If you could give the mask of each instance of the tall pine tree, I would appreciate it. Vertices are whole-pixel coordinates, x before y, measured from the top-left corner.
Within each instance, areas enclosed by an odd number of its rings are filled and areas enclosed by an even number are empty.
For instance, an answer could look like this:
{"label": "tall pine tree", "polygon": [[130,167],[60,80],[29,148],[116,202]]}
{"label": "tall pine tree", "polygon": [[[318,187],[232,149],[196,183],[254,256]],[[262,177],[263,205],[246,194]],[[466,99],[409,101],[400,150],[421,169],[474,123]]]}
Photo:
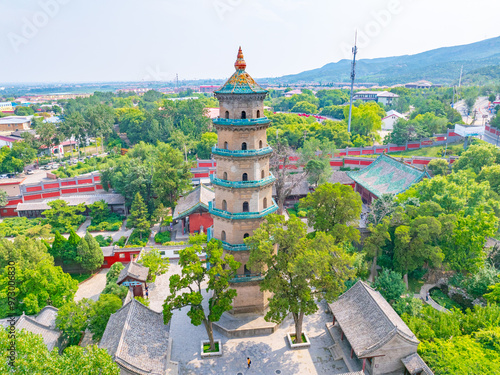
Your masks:
{"label": "tall pine tree", "polygon": [[139,231],[141,240],[142,240],[142,234],[148,231],[150,227],[150,223],[148,219],[148,210],[141,195],[138,191],[132,204],[130,216],[131,223],[133,227],[134,227]]}
{"label": "tall pine tree", "polygon": [[78,260],[82,267],[83,268],[89,271],[94,271],[100,268],[104,260],[103,254],[101,249],[99,245],[93,236],[88,232],[87,232],[84,238],[82,238],[77,247],[78,256]]}
{"label": "tall pine tree", "polygon": [[62,259],[64,253],[66,248],[66,244],[68,241],[61,235],[59,231],[56,231],[55,234],[54,240],[51,247],[49,252],[54,258],[58,260]]}

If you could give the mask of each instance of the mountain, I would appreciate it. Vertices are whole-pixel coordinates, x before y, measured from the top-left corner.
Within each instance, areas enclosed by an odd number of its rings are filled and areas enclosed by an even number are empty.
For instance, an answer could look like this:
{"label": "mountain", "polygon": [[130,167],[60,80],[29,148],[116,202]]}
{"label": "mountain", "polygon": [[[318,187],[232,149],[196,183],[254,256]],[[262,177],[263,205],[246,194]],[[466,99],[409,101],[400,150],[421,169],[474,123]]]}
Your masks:
{"label": "mountain", "polygon": [[[470,72],[487,73],[488,69],[483,72],[479,70],[486,67],[494,67],[500,65],[500,36],[467,45],[440,48],[413,55],[407,55],[392,57],[358,60],[356,66],[356,82],[372,82],[381,85],[390,85],[420,80],[427,80],[434,83],[451,84],[458,82],[461,68],[463,64],[464,77]],[[330,63],[319,68],[270,80],[270,82],[280,83],[317,82],[325,83],[332,82],[350,82],[351,61],[344,59],[334,63]]]}

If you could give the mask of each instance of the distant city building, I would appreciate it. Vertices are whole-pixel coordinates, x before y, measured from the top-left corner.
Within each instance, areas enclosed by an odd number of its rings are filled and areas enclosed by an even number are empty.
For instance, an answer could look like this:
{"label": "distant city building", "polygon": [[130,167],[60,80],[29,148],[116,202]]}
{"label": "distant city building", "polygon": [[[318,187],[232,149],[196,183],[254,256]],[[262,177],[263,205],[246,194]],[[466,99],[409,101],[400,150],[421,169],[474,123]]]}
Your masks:
{"label": "distant city building", "polygon": [[294,95],[298,95],[302,94],[302,90],[298,89],[294,89],[296,90],[290,90],[292,91],[285,92],[284,96],[287,97],[292,97]]}
{"label": "distant city building", "polygon": [[399,98],[399,95],[386,91],[359,91],[354,94],[353,100],[361,100],[365,102],[372,101],[379,102],[385,105],[391,105],[394,99]]}
{"label": "distant city building", "polygon": [[386,116],[382,120],[382,130],[391,131],[393,130],[394,125],[398,120],[402,118],[406,118],[401,114],[398,112],[394,110],[389,110],[391,111],[388,111]]}
{"label": "distant city building", "polygon": [[5,112],[9,113],[14,112],[14,110],[11,102],[0,102],[0,112]]}
{"label": "distant city building", "polygon": [[30,129],[32,116],[9,116],[7,117],[0,118],[0,131],[7,131],[26,130]]}
{"label": "distant city building", "polygon": [[434,84],[428,81],[424,80],[418,80],[420,81],[408,83],[404,85],[405,88],[422,89],[430,88],[435,87],[442,87],[442,85],[440,84]]}
{"label": "distant city building", "polygon": [[204,85],[199,87],[199,92],[204,93],[212,93],[217,89],[220,87],[217,85]]}

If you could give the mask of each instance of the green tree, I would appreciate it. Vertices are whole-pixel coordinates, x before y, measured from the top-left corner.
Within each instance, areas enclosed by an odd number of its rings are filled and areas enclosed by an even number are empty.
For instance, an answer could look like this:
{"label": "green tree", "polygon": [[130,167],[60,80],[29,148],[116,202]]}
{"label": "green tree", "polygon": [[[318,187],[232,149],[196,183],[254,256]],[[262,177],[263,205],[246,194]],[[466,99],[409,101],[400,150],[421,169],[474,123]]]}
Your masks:
{"label": "green tree", "polygon": [[4,207],[8,202],[8,195],[6,191],[4,190],[0,190],[0,207]]}
{"label": "green tree", "polygon": [[68,242],[56,229],[54,240],[52,244],[50,252],[52,256],[56,259],[62,259],[66,248],[67,248],[66,242],[67,243]]}
{"label": "green tree", "polygon": [[111,212],[108,205],[104,200],[101,200],[94,203],[89,206],[90,210],[90,215],[92,219],[93,224],[99,224],[99,223],[107,221],[107,220],[111,214]]}
{"label": "green tree", "polygon": [[430,161],[428,165],[428,169],[431,171],[434,176],[439,175],[445,175],[448,173],[449,167],[448,161],[444,159],[434,159]]}
{"label": "green tree", "polygon": [[[385,111],[375,102],[367,102],[369,103],[362,104],[357,107],[353,106],[352,110],[351,131],[353,135],[357,134],[365,136],[370,136],[377,137],[377,132],[381,129],[382,123],[382,119],[385,115]],[[344,117],[348,119],[349,106],[344,106]]]}
{"label": "green tree", "polygon": [[493,165],[483,167],[477,177],[478,182],[488,181],[491,189],[498,194],[500,194],[500,164],[495,164]]}
{"label": "green tree", "polygon": [[122,303],[121,299],[117,296],[112,294],[101,294],[98,301],[93,304],[90,314],[88,328],[92,334],[93,340],[98,341],[101,339],[104,332],[109,319],[112,314],[122,307]]}
{"label": "green tree", "polygon": [[3,329],[0,332],[0,348],[1,352],[0,369],[0,373],[17,375],[34,374],[54,374],[77,375],[98,375],[102,374],[111,375],[119,375],[120,371],[119,367],[105,349],[101,349],[94,345],[84,347],[76,346],[72,346],[66,349],[61,356],[58,354],[57,349],[49,352],[41,336],[25,330],[16,330],[15,338],[16,356],[14,368],[9,365],[10,346],[11,342],[7,330]]}
{"label": "green tree", "polygon": [[[191,307],[188,314],[193,325],[198,326],[203,323],[209,338],[211,351],[215,351],[215,346],[212,323],[218,321],[224,312],[231,310],[232,301],[236,296],[236,290],[229,288],[229,281],[236,273],[240,265],[231,254],[223,255],[222,243],[213,239],[207,245],[205,251],[207,255],[205,260],[199,259],[203,249],[198,245],[179,251],[179,264],[181,268],[181,275],[175,274],[170,277],[170,294],[163,303],[163,313],[165,325],[171,320],[174,309],[180,309],[187,306]],[[202,283],[208,280],[207,292],[211,293],[207,312],[203,304]]]}
{"label": "green tree", "polygon": [[330,155],[334,155],[335,145],[331,142],[322,142],[316,138],[312,138],[305,141],[303,146],[300,150],[300,161],[305,164],[305,171],[307,175],[308,182],[316,186],[321,183],[326,183],[331,176],[332,172],[330,164]]}
{"label": "green tree", "polygon": [[462,153],[459,159],[453,163],[453,170],[456,171],[467,169],[470,169],[474,171],[474,173],[479,174],[482,168],[487,166],[491,166],[495,164],[500,164],[500,150],[496,147],[492,145],[484,143],[471,145],[466,151]]}
{"label": "green tree", "polygon": [[142,234],[147,231],[148,231],[150,227],[150,223],[148,219],[148,211],[146,206],[139,192],[138,192],[133,202],[130,214],[130,225],[136,228],[140,233],[140,237],[142,241]]}
{"label": "green tree", "polygon": [[492,303],[496,303],[500,305],[500,283],[496,283],[498,284],[490,285],[488,288],[489,293],[485,294],[484,293],[484,297],[488,302]]}
{"label": "green tree", "polygon": [[387,269],[383,269],[375,281],[373,285],[375,289],[377,289],[388,302],[394,303],[400,300],[402,295],[406,292],[406,287],[405,283],[402,278],[400,273]]}
{"label": "green tree", "polygon": [[79,243],[77,247],[77,260],[84,269],[92,272],[100,268],[103,263],[104,259],[103,253],[97,241],[88,231],[85,236]]}
{"label": "green tree", "polygon": [[307,237],[307,225],[293,215],[287,222],[283,216],[273,214],[268,216],[252,236],[244,240],[250,251],[249,266],[253,272],[263,273],[264,278],[260,285],[262,290],[270,291],[273,295],[269,300],[269,310],[265,316],[265,320],[280,323],[290,312],[294,318],[295,328],[295,336],[298,343],[302,343],[302,325],[304,315],[310,315],[318,310],[317,300],[325,299],[329,303],[345,289],[345,281],[354,276],[355,272],[352,268],[353,260],[340,248],[336,246],[333,237],[321,232],[317,232],[313,239]]}
{"label": "green tree", "polygon": [[125,268],[123,264],[120,262],[115,262],[109,269],[109,270],[106,275],[106,284],[112,283],[116,283],[118,277],[121,271],[121,270]]}
{"label": "green tree", "polygon": [[317,231],[322,231],[335,237],[337,241],[350,241],[359,239],[359,231],[350,225],[358,220],[360,216],[362,204],[360,195],[353,190],[352,187],[337,183],[333,184],[329,183],[325,183],[317,188],[315,192],[309,194],[300,200],[300,207],[307,210],[307,216],[308,222]]}
{"label": "green tree", "polygon": [[70,345],[78,345],[84,333],[88,326],[88,320],[92,307],[95,302],[93,300],[85,298],[77,302],[70,301],[62,306],[57,313],[56,322],[56,327],[61,331],[64,338],[68,343]]}
{"label": "green tree", "polygon": [[43,213],[47,220],[54,230],[58,230],[64,232],[68,232],[72,228],[81,224],[85,220],[84,216],[79,214],[84,212],[85,208],[84,204],[79,204],[75,206],[69,206],[68,203],[63,200],[58,199],[47,203],[51,208],[43,212]]}
{"label": "green tree", "polygon": [[306,101],[301,101],[296,103],[290,111],[292,112],[301,113],[314,114],[318,112],[318,109],[316,105],[308,102]]}
{"label": "green tree", "polygon": [[57,130],[54,124],[52,123],[41,123],[37,128],[37,134],[39,135],[41,143],[48,149],[51,160],[52,160],[53,154],[51,149],[53,144],[54,144],[54,138],[56,134]]}
{"label": "green tree", "polygon": [[173,149],[170,145],[166,145],[164,150],[158,154],[158,158],[155,164],[155,171],[153,177],[153,185],[159,202],[172,208],[172,212],[180,194],[186,191],[191,185],[191,174],[189,166],[183,159],[181,153],[177,150]]}
{"label": "green tree", "polygon": [[387,217],[385,217],[376,225],[370,223],[368,227],[370,234],[365,240],[363,248],[367,255],[373,257],[370,279],[372,280],[376,277],[377,271],[377,258],[382,255],[382,252],[387,243],[391,241],[391,237],[388,231],[389,229],[390,219]]}
{"label": "green tree", "polygon": [[196,148],[196,150],[197,158],[202,159],[209,159],[211,155],[212,150],[211,152],[212,147],[216,145],[217,143],[218,138],[216,133],[211,132],[207,132],[203,134],[202,133],[201,140],[197,143]]}
{"label": "green tree", "polygon": [[374,201],[371,206],[371,211],[367,217],[367,222],[375,226],[379,224],[386,217],[391,215],[399,205],[395,198],[393,194],[382,194],[379,198]]}
{"label": "green tree", "polygon": [[168,271],[169,261],[168,257],[163,259],[158,249],[152,249],[146,253],[145,253],[139,261],[144,266],[149,268],[148,280],[155,282],[154,281],[157,276],[162,275]]}

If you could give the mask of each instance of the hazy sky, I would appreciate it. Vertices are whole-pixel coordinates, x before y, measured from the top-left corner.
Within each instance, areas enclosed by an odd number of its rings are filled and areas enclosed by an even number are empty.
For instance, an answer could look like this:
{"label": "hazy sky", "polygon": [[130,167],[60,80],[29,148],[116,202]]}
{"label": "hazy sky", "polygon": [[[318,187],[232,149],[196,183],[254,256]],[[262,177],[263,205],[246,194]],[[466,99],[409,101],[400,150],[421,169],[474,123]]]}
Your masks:
{"label": "hazy sky", "polygon": [[225,78],[232,74],[238,46],[242,45],[247,63],[247,71],[254,77],[274,77],[320,67],[327,63],[350,57],[349,49],[357,28],[359,35],[359,58],[368,58],[412,54],[439,47],[465,44],[500,35],[498,16],[500,9],[500,0],[199,0],[0,0],[0,82],[40,82],[154,80],[172,80],[177,72],[180,79]]}

